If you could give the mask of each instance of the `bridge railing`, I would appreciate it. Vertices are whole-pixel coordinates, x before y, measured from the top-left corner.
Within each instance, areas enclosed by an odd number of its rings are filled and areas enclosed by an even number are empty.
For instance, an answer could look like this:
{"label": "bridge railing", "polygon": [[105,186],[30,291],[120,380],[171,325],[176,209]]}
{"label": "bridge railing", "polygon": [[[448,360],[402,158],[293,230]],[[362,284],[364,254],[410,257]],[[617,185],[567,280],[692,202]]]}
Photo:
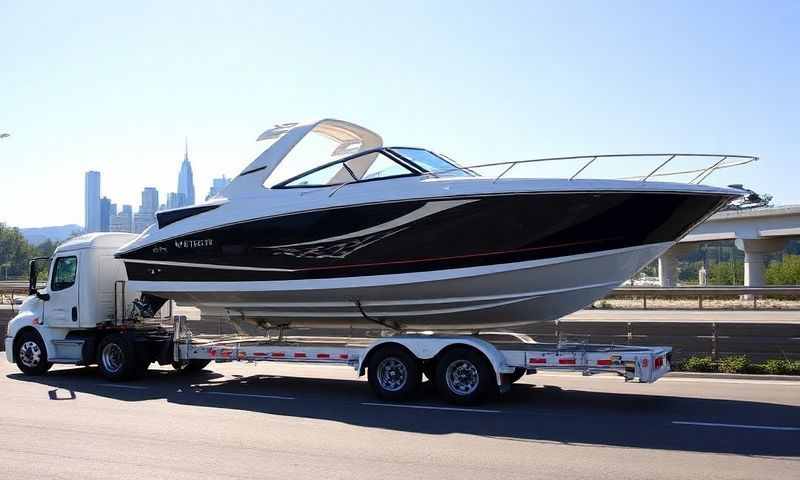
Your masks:
{"label": "bridge railing", "polygon": [[758,309],[758,298],[778,297],[800,298],[800,286],[779,286],[757,287],[731,286],[707,286],[705,287],[618,287],[607,298],[630,297],[641,298],[643,308],[647,310],[647,299],[660,297],[675,298],[691,298],[696,297],[698,301],[698,308],[703,310],[703,303],[704,299],[730,296],[744,298],[753,301],[753,309]]}

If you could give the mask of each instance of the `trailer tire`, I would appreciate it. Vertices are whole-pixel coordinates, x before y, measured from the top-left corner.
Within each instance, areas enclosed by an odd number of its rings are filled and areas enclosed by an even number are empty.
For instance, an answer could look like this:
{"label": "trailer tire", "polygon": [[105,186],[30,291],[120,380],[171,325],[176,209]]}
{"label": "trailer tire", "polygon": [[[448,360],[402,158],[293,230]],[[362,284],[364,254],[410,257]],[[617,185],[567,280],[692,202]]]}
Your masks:
{"label": "trailer tire", "polygon": [[455,347],[444,353],[437,363],[436,378],[436,387],[447,402],[458,404],[475,404],[485,400],[498,391],[492,366],[481,352],[469,347]]}
{"label": "trailer tire", "polygon": [[172,362],[172,367],[179,373],[188,373],[197,372],[203,370],[210,362],[210,360],[196,359],[185,361],[180,361]]}
{"label": "trailer tire", "polygon": [[139,369],[141,364],[136,357],[136,354],[134,342],[128,337],[122,334],[115,333],[106,336],[99,342],[97,353],[97,361],[100,372],[107,379],[113,381],[121,381],[130,379],[134,377]]}
{"label": "trailer tire", "polygon": [[368,367],[368,382],[377,396],[385,400],[397,401],[407,399],[417,392],[421,383],[422,372],[420,366],[420,362],[406,350],[400,346],[390,345],[379,349],[370,355]]}
{"label": "trailer tire", "polygon": [[17,339],[14,345],[16,362],[17,366],[24,375],[31,376],[39,376],[44,374],[51,368],[52,363],[48,362],[47,351],[42,337],[36,331],[24,331]]}

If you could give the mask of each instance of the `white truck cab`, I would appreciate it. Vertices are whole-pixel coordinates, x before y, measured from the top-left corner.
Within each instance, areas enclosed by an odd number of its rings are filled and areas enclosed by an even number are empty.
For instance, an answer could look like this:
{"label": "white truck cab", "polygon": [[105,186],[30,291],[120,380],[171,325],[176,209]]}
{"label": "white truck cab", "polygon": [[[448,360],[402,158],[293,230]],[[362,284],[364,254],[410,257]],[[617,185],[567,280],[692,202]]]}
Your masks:
{"label": "white truck cab", "polygon": [[[138,292],[124,292],[124,300],[119,292],[115,292],[115,285],[126,280],[123,262],[112,257],[116,250],[137,236],[129,233],[94,233],[77,237],[59,246],[50,259],[41,258],[31,262],[30,295],[22,304],[18,314],[9,322],[5,342],[6,358],[11,362],[21,363],[20,368],[31,371],[46,370],[50,363],[81,363],[81,357],[86,335],[80,335],[80,331],[91,331],[115,318],[115,306],[120,308],[138,296]],[[47,283],[43,288],[36,288],[36,270],[43,260],[49,260]]]}

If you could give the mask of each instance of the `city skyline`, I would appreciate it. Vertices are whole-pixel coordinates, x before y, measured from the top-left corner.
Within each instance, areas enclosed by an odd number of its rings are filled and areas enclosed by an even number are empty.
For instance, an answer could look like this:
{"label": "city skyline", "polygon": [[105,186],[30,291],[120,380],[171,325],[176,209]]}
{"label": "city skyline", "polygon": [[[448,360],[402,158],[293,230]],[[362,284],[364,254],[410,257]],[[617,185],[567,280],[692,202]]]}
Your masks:
{"label": "city skyline", "polygon": [[[155,221],[155,213],[161,210],[191,205],[195,204],[195,187],[193,179],[192,168],[188,153],[188,138],[185,142],[184,156],[178,175],[178,192],[166,192],[163,198],[157,187],[145,186],[140,193],[140,202],[135,212],[132,204],[122,204],[118,212],[117,203],[112,203],[113,194],[102,195],[102,172],[94,170],[85,172],[84,197],[84,206],[85,216],[83,228],[85,233],[98,232],[125,232],[140,233]],[[213,179],[206,199],[219,193],[231,181],[223,173],[222,177]]]}

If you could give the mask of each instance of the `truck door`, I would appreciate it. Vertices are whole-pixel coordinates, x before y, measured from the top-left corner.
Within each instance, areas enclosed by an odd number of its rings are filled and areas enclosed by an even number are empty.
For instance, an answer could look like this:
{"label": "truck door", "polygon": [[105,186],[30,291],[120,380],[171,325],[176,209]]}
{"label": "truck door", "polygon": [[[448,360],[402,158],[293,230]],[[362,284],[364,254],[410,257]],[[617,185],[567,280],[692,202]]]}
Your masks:
{"label": "truck door", "polygon": [[44,303],[44,324],[53,327],[78,327],[79,309],[79,280],[78,269],[80,252],[66,252],[54,259],[49,285],[49,300]]}

